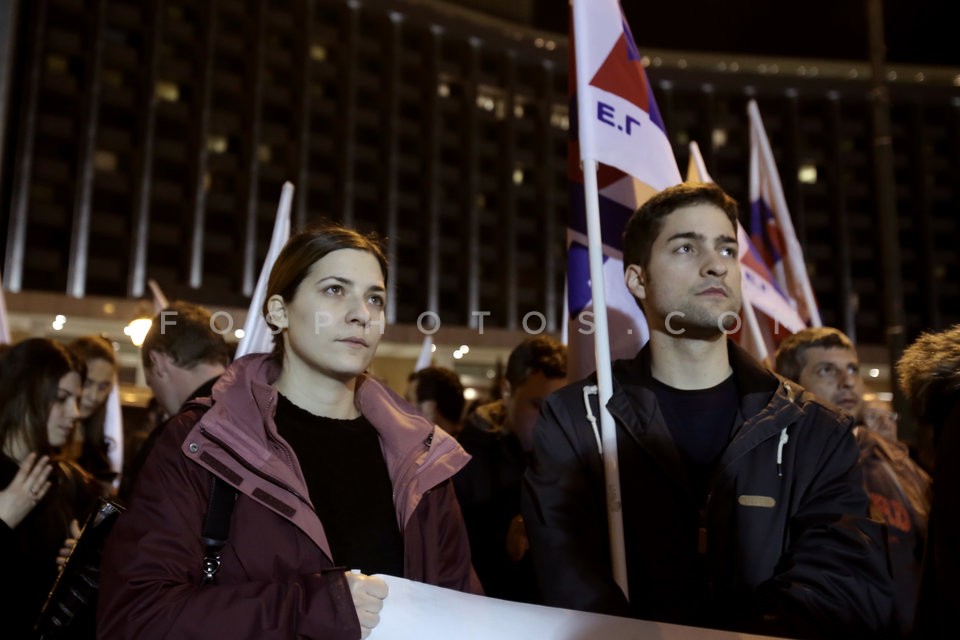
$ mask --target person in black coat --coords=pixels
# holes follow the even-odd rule
[[[921,441],[926,443],[926,456],[933,459],[933,494],[914,635],[918,638],[945,638],[955,636],[956,613],[960,608],[960,549],[957,544],[960,539],[960,430],[960,324],[942,332],[924,334],[905,350],[897,366],[899,384],[910,404],[921,431]]]
[[[889,632],[892,622],[892,587],[886,567],[880,525],[869,520],[851,419],[838,415],[806,393],[772,375],[726,337],[741,307],[736,203],[714,184],[686,184],[666,189],[646,202],[628,221],[623,242],[626,285],[642,307],[650,328],[650,341],[634,359],[614,363],[612,397],[606,406],[615,421],[626,559],[627,595],[613,579],[595,376],[551,394],[534,431],[534,460],[525,477],[522,510],[545,604],[673,623],[797,637],[874,637]]]
[[[3,568],[4,597],[0,599],[0,613],[4,638],[27,638],[57,575],[57,559],[60,548],[71,534],[70,522],[75,519],[82,521],[95,505],[99,487],[92,477],[60,454],[59,448],[66,444],[79,414],[77,404],[82,392],[83,365],[63,347],[47,339],[36,338],[23,341],[7,349],[0,360],[0,488],[0,564]]]

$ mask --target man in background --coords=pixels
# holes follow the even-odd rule
[[[462,426],[463,413],[465,404],[464,388],[457,373],[447,368],[432,366],[421,369],[410,374],[405,396],[408,402],[416,406],[425,417],[455,438],[459,437]]]
[[[897,440],[896,421],[888,405],[878,400],[864,401],[859,358],[853,342],[839,330],[828,326],[803,330],[785,339],[776,352],[777,372],[796,382],[824,400],[832,403],[858,421],[855,434],[859,448],[865,488],[870,497],[870,517],[887,524],[887,554],[895,585],[895,605],[900,634],[906,638],[913,628],[930,507],[930,478],[910,457],[906,444]]]
[[[167,421],[178,413],[187,402],[199,398],[211,396],[214,384],[224,372],[230,361],[230,349],[221,333],[215,330],[210,311],[201,306],[184,302],[175,302],[155,316],[141,347],[141,355],[147,383],[152,390],[162,416],[159,423],[148,435],[124,475],[121,497],[129,498],[135,479]]]
[[[525,527],[520,512],[520,497],[522,481],[533,445],[533,433],[541,404],[548,395],[566,384],[567,348],[552,337],[539,336],[525,339],[511,352],[500,388],[502,399],[481,406],[468,417],[460,438],[460,444],[473,458],[453,480],[469,534],[474,566],[488,596],[517,601],[537,603],[539,599],[529,553]]]

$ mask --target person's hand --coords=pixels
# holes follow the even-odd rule
[[[69,526],[69,536],[65,539],[63,547],[60,550],[56,559],[57,565],[62,569],[77,543],[77,540],[81,532],[77,519],[72,519]]]
[[[346,577],[357,612],[361,627],[361,639],[367,638],[380,621],[379,613],[383,606],[383,601],[389,592],[385,580],[375,576],[368,576],[360,573],[346,572]]]
[[[48,456],[44,455],[37,460],[36,454],[32,452],[22,462],[18,471],[8,486],[0,492],[0,518],[11,528],[15,528],[30,512],[44,496],[50,487],[49,476],[52,470]]]
[[[506,538],[506,548],[508,556],[512,562],[519,562],[529,549],[529,543],[526,532],[524,521],[521,515],[517,515],[510,522]]]

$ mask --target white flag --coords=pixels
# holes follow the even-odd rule
[[[266,297],[266,290],[270,273],[277,258],[290,236],[290,220],[294,186],[289,181],[284,183],[282,190],[270,246],[257,282],[247,313],[243,329],[243,335],[239,342],[235,356],[237,358],[250,353],[270,353],[273,349],[273,335],[263,316],[262,308]]]

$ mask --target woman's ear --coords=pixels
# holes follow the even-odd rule
[[[283,299],[279,294],[274,294],[267,300],[267,321],[279,329],[286,329],[288,326],[288,322],[285,304]]]

